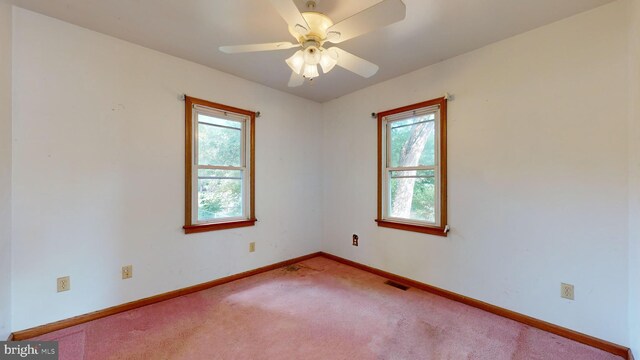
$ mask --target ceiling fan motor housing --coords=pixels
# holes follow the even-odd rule
[[[308,32],[305,36],[295,29],[289,26],[289,31],[293,37],[297,39],[299,43],[303,45],[310,40],[317,42],[321,46],[323,42],[327,39],[327,29],[334,25],[331,19],[325,15],[318,12],[310,11],[308,12],[303,12],[302,14],[309,27]]]

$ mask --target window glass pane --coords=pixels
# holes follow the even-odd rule
[[[198,217],[199,221],[212,220],[229,217],[240,217],[243,215],[242,186],[243,188],[242,171],[238,170],[199,170],[198,183]]]
[[[421,170],[417,171],[390,171],[389,178],[390,178],[389,187],[390,192],[389,211],[390,217],[400,218],[435,223],[436,186],[434,170]]]
[[[435,114],[431,113],[390,123],[390,149],[391,153],[389,157],[391,167],[416,166],[428,166],[435,165]]]
[[[241,155],[242,157],[242,123],[235,121],[214,118],[206,115],[198,114],[198,165],[204,165],[227,166],[242,166]]]

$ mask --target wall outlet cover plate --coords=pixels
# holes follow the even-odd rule
[[[566,299],[573,300],[575,299],[574,292],[574,286],[571,284],[561,283],[561,297]]]
[[[132,265],[122,266],[122,279],[127,279],[132,278]]]
[[[57,292],[61,292],[70,290],[70,277],[68,276],[63,277],[57,278]]]

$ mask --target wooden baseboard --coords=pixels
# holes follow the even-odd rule
[[[322,252],[321,255],[329,259],[369,272],[405,285],[429,292],[491,313],[520,322],[527,325],[573,340],[605,351],[622,357],[625,359],[633,359],[629,348],[581,333],[553,324],[522,314],[462,295],[430,285],[365,265],[330,254]]]
[[[77,325],[126,311],[178,297],[207,289],[241,279],[293,264],[299,262],[322,255],[318,252],[269,265],[263,267],[192,286],[149,297],[85,314],[59,321],[15,332],[10,335],[10,339],[17,341],[29,339],[35,337],[51,332]]]

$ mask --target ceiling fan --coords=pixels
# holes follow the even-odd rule
[[[336,24],[327,16],[319,12],[314,11],[317,2],[312,0],[306,3],[309,11],[300,13],[293,0],[269,0],[289,26],[289,31],[297,42],[281,42],[228,46],[220,46],[220,51],[230,54],[263,51],[283,50],[295,48],[303,48],[285,61],[293,71],[287,86],[294,87],[302,85],[305,79],[311,80],[319,75],[318,64],[325,74],[332,70],[335,64],[363,77],[368,78],[377,73],[379,66],[334,46],[327,48],[323,47],[327,42],[337,44],[404,19],[406,14],[406,8],[402,0],[384,0]]]

